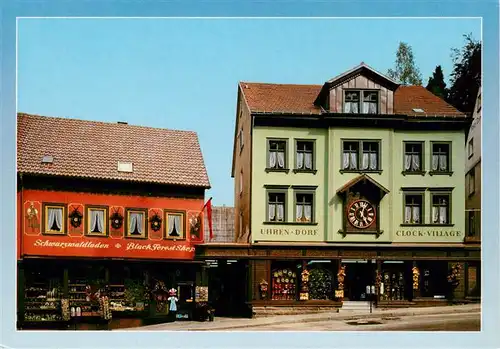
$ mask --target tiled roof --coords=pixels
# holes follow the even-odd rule
[[[17,171],[23,173],[68,176],[155,183],[189,186],[210,187],[209,181],[198,139],[197,134],[191,131],[182,131],[121,124],[42,116],[19,113],[17,133]],[[132,162],[133,172],[118,172],[118,162]],[[53,156],[53,163],[42,163],[43,156]]]
[[[465,116],[465,115],[449,104],[422,86],[401,86],[394,92],[394,109],[396,114],[400,114],[420,116],[420,115],[457,116]],[[417,113],[412,110],[415,108],[421,108],[425,113]]]
[[[249,107],[252,112],[270,112],[287,113],[310,114],[321,114],[321,109],[313,104],[323,85],[301,85],[240,82],[240,86]],[[401,114],[413,116],[465,116],[463,114],[440,98],[436,96],[422,86],[399,86],[394,93],[394,110],[395,114]],[[413,111],[414,108],[418,108],[423,109],[424,113],[418,113]]]
[[[241,82],[240,85],[242,91],[251,111],[254,112],[286,112],[293,113],[320,114],[321,109],[313,104],[314,101],[321,89],[322,85],[303,85],[283,84],[251,83]]]

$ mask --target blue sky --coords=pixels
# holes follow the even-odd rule
[[[20,19],[18,26],[18,111],[51,116],[62,116],[101,121],[126,121],[130,124],[176,129],[193,130],[198,133],[212,188],[206,196],[213,196],[215,205],[233,205],[234,185],[230,176],[237,90],[237,81],[310,84],[320,84],[363,61],[383,73],[393,66],[398,43],[403,40],[412,46],[417,64],[426,84],[436,65],[442,65],[447,79],[452,67],[451,48],[463,46],[463,34],[470,33],[477,39],[481,36],[480,20],[475,19],[191,19]]]

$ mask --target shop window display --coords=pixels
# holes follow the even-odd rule
[[[406,276],[404,264],[384,264],[382,267],[380,285],[380,301],[398,301],[405,300]]]
[[[25,287],[24,310],[24,322],[45,322],[64,321],[63,315],[62,292],[62,275],[56,275],[52,269],[46,270],[34,269],[25,273],[26,282]]]
[[[310,270],[308,283],[309,295],[309,299],[314,300],[330,300],[333,298],[332,279],[332,275],[331,271],[323,267],[311,267]]]
[[[295,267],[279,267],[272,270],[272,300],[296,300],[297,287],[297,272]]]

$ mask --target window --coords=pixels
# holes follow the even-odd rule
[[[378,92],[376,91],[363,91],[363,110],[362,112],[366,114],[377,114],[378,110]]]
[[[166,212],[166,222],[165,226],[166,230],[166,239],[185,239],[184,222],[184,212]]]
[[[474,194],[475,190],[475,168],[472,168],[470,172],[469,170],[468,177],[468,194],[470,195]]]
[[[305,170],[305,171],[314,169],[314,141],[297,141],[296,146],[296,169],[299,170]]]
[[[295,205],[295,221],[302,223],[310,223],[314,222],[314,193],[296,193],[295,196],[296,200]]]
[[[243,191],[243,171],[240,172],[239,181],[239,194],[241,195]]]
[[[438,173],[440,172],[449,173],[451,168],[450,163],[450,143],[432,143],[432,171]]]
[[[347,171],[351,170],[356,171],[360,170],[363,171],[375,171],[379,170],[379,154],[380,150],[379,141],[344,141],[343,146],[342,169]]]
[[[296,264],[292,262],[272,262],[271,275],[271,300],[296,300],[297,294],[297,289],[299,286],[299,270]]]
[[[344,112],[345,113],[359,113],[359,91],[345,91]]]
[[[66,209],[65,205],[59,204],[44,204],[44,226],[45,234],[51,234],[62,235],[66,234],[66,228],[65,219],[66,215],[65,213]]]
[[[422,224],[424,195],[423,193],[410,193],[412,194],[404,193],[404,224]]]
[[[146,238],[147,236],[146,211],[139,209],[127,209],[126,222],[125,224],[126,228],[126,237],[135,238]]]
[[[286,194],[282,192],[268,192],[268,222],[283,222],[287,219],[285,217],[286,209],[285,211]]]
[[[244,143],[243,129],[242,128],[239,132],[239,142],[240,152],[243,149]]]
[[[451,194],[448,193],[444,194],[431,194],[432,200],[432,224],[450,224],[451,220],[450,213],[450,202]]]
[[[473,155],[474,151],[473,139],[471,139],[468,143],[468,156],[470,159]]]
[[[275,170],[280,170],[286,169],[286,140],[269,140],[268,143],[269,147],[268,154],[268,169]]]
[[[476,211],[470,210],[472,211],[467,211],[467,236],[472,237],[474,237],[476,234],[476,229],[477,225],[476,220]]]
[[[86,235],[93,236],[107,236],[107,233],[108,211],[106,207],[100,207],[96,206],[96,207],[90,206],[86,207],[87,212],[87,216]]]
[[[374,90],[356,91],[349,90],[345,91],[344,100],[344,113],[356,113],[373,114],[377,114],[378,110],[379,92]],[[360,96],[362,96],[362,103],[360,109]]]
[[[239,217],[239,235],[242,236],[243,236],[243,214],[244,213],[240,212]]]
[[[423,172],[423,142],[404,142],[404,172],[409,173],[416,172],[414,173],[419,173]]]

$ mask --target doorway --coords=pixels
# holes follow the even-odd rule
[[[344,299],[351,301],[364,301],[368,300],[366,292],[366,286],[375,284],[374,278],[375,274],[376,264],[370,260],[342,260],[341,263],[346,266],[345,287]]]

